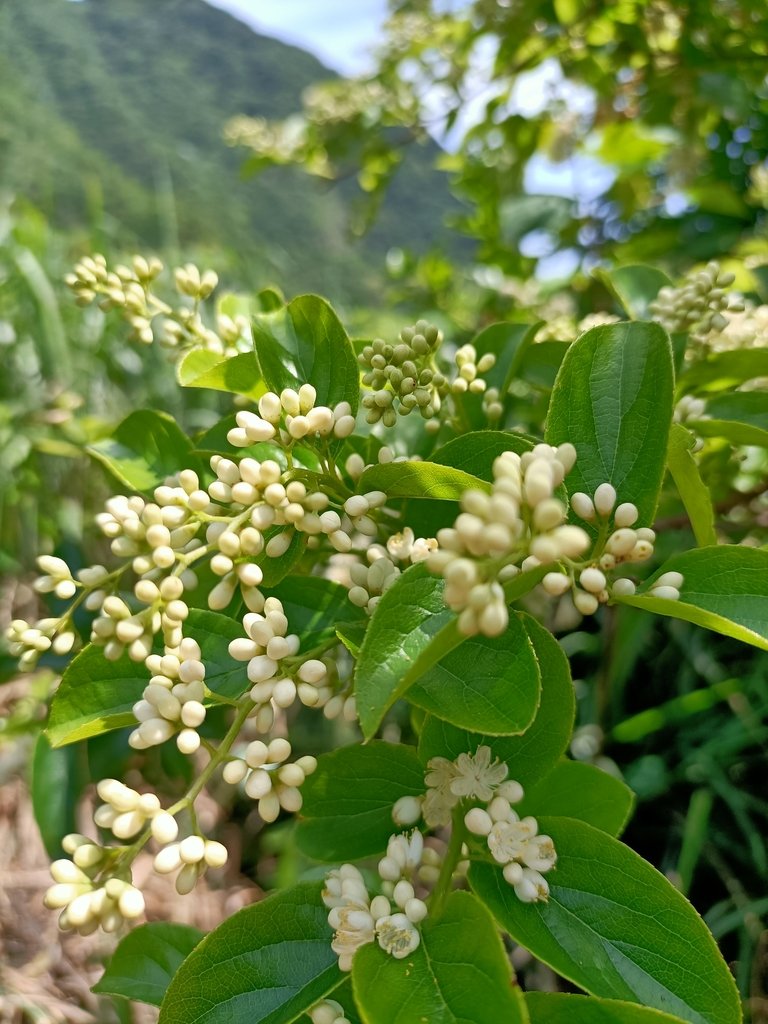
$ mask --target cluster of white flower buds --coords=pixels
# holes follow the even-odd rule
[[[23,672],[34,668],[40,656],[49,650],[61,655],[68,653],[74,644],[75,634],[67,629],[62,629],[62,619],[47,617],[37,621],[33,624],[23,619],[13,619],[6,631],[10,654],[19,659],[19,667]]]
[[[657,578],[646,593],[651,596],[668,600],[680,600],[680,590],[684,582],[684,576],[680,572],[674,571],[668,571]]]
[[[355,605],[365,610],[368,614],[372,614],[383,595],[396,580],[401,572],[392,560],[376,551],[369,549],[367,556],[370,560],[372,555],[371,565],[365,565],[359,562],[351,565],[349,570],[352,586],[349,592],[349,599]]]
[[[711,261],[704,269],[691,272],[679,287],[665,286],[660,290],[656,299],[650,306],[650,311],[658,322],[670,333],[688,332],[693,343],[706,344],[709,335],[721,332],[728,324],[728,313],[737,313],[745,310],[741,296],[727,291],[735,279],[733,273],[724,273],[716,261]]]
[[[455,361],[458,373],[455,379],[451,382],[450,389],[452,393],[457,394],[468,392],[474,394],[483,394],[486,390],[486,382],[480,375],[492,369],[496,362],[496,356],[492,353],[486,353],[478,358],[477,352],[473,344],[465,344],[458,349],[455,354]]]
[[[357,359],[363,371],[362,384],[372,391],[363,395],[362,404],[367,411],[366,420],[372,424],[381,420],[386,427],[394,426],[398,414],[405,416],[416,410],[429,422],[441,408],[441,394],[447,393],[448,383],[444,375],[434,368],[434,356],[442,342],[442,332],[426,321],[420,320],[416,324],[402,329],[397,343],[392,345],[381,339],[375,339],[372,344],[365,347]]]
[[[415,831],[410,834],[393,835],[389,840],[386,855],[379,863],[379,875],[382,880],[382,888],[389,894],[370,897],[361,874],[354,866],[346,864],[326,877],[323,901],[329,909],[328,921],[335,932],[332,947],[339,957],[339,968],[344,971],[350,971],[355,952],[360,947],[376,940],[384,951],[398,959],[406,957],[419,946],[420,936],[417,926],[428,915],[427,906],[416,894],[411,879],[416,878],[423,859],[424,847],[422,833]],[[396,908],[393,914],[392,901]]]
[[[159,819],[158,829],[176,828],[175,819],[162,809],[158,797],[153,793],[141,794],[115,779],[104,779],[97,784],[97,794],[104,803],[94,812],[94,821],[97,826],[111,830],[115,837],[121,839],[130,839],[137,835],[148,822],[154,823],[155,819]]]
[[[304,755],[291,762],[287,761],[292,752],[291,744],[285,738],[277,737],[266,743],[260,740],[253,741],[246,746],[243,756],[228,761],[223,770],[223,777],[226,782],[233,785],[244,784],[244,791],[249,797],[258,801],[258,811],[262,820],[269,823],[275,821],[282,810],[296,814],[302,807],[300,787],[308,776],[316,770],[317,760],[311,755]]]
[[[164,265],[155,257],[134,256],[130,265],[118,265],[111,271],[104,257],[99,254],[80,261],[64,281],[74,291],[78,305],[85,306],[97,301],[103,310],[119,310],[123,318],[131,326],[133,338],[144,344],[151,344],[156,337],[155,317],[165,316],[159,338],[163,345],[184,350],[194,347],[200,347],[229,356],[237,353],[240,341],[247,340],[248,320],[241,316],[233,318],[219,313],[216,318],[216,331],[205,325],[199,311],[199,303],[209,297],[218,284],[218,277],[212,269],[202,272],[191,263],[174,270],[174,280],[178,294],[193,300],[193,306],[182,305],[174,309],[152,292],[152,288]]]
[[[346,1016],[343,1006],[335,1000],[328,999],[324,999],[309,1010],[308,1014],[312,1024],[351,1024]]]
[[[545,901],[549,894],[549,886],[543,875],[554,867],[557,858],[552,838],[538,833],[538,824],[535,818],[528,816],[521,818],[511,807],[523,799],[524,793],[519,783],[509,780],[502,785],[485,807],[476,806],[466,812],[464,822],[469,832],[485,838],[489,850],[494,859],[503,866],[503,877],[514,889],[516,896],[524,903]]]
[[[556,448],[541,443],[521,456],[506,451],[494,461],[492,493],[472,489],[463,493],[461,500],[461,512],[453,527],[440,530],[437,535],[438,549],[430,553],[426,561],[431,571],[441,573],[446,579],[445,603],[459,613],[459,629],[466,635],[499,636],[508,626],[508,613],[502,584],[520,571],[580,556],[589,547],[589,536],[582,528],[566,523],[566,507],[553,494],[575,462],[576,452],[571,444],[563,444]]]
[[[154,870],[160,874],[170,874],[177,872],[175,880],[175,888],[180,895],[185,895],[191,892],[198,880],[209,867],[213,868],[224,867],[228,858],[228,853],[223,844],[194,834],[184,838],[179,842],[172,842],[157,853],[153,862]]]
[[[488,388],[483,395],[483,411],[487,419],[492,422],[501,419],[504,409],[501,393],[498,388]]]
[[[144,911],[144,896],[129,880],[130,876],[109,875],[109,869],[112,863],[113,851],[99,846],[84,836],[77,834],[64,836],[63,849],[74,858],[53,861],[50,870],[54,883],[46,892],[44,902],[49,909],[62,909],[58,923],[62,930],[73,930],[82,935],[89,935],[100,927],[107,932],[117,931],[125,922],[138,918]]]
[[[184,637],[177,648],[167,648],[164,655],[150,654],[144,662],[151,675],[150,682],[143,692],[142,699],[133,706],[133,713],[140,725],[130,734],[129,743],[135,749],[143,749],[163,743],[176,733],[177,748],[184,754],[193,754],[199,749],[201,740],[197,730],[206,718],[206,710],[203,703],[205,694],[204,684],[205,670],[199,645],[193,638]]]
[[[245,410],[236,414],[237,426],[229,431],[228,440],[234,447],[246,447],[252,444],[277,439],[285,445],[306,438],[346,438],[355,429],[355,421],[350,404],[346,402],[337,403],[333,408],[316,404],[317,396],[316,390],[309,382],[300,386],[298,392],[289,388],[285,389],[278,395],[269,391],[259,399],[258,406],[259,414]]]
[[[647,528],[632,529],[640,513],[633,503],[623,503],[616,506],[617,497],[615,489],[609,482],[598,485],[593,496],[577,491],[571,497],[571,506],[574,513],[586,522],[598,522],[609,532],[602,542],[598,543],[589,558],[577,567],[570,566],[564,571],[554,571],[545,575],[542,581],[543,589],[552,596],[561,596],[573,588],[573,600],[578,611],[585,615],[594,613],[600,604],[607,602],[610,596],[607,574],[622,564],[646,561],[653,553],[654,532]],[[619,592],[631,582],[615,580],[613,586],[619,583]]]

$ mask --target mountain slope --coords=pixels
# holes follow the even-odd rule
[[[407,168],[373,232],[357,248],[346,236],[347,213],[344,189],[323,190],[294,170],[271,171],[256,179],[242,180],[240,170],[246,152],[228,148],[222,140],[222,125],[236,113],[282,118],[297,108],[300,92],[312,82],[332,75],[314,57],[299,49],[259,35],[229,15],[196,0],[5,0],[0,7],[0,186],[28,197],[62,225],[97,219],[124,244],[169,245],[178,231],[180,245],[225,247],[239,252],[240,271],[256,284],[274,278],[289,290],[316,289],[344,297],[361,296],[375,285],[385,248],[395,243],[422,251],[446,238],[442,224],[445,213],[456,209],[444,177],[431,170],[432,152],[414,147],[407,157]]]

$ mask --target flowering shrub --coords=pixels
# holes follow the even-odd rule
[[[42,554],[37,589],[66,603],[58,614],[10,625],[10,646],[27,669],[47,650],[73,657],[52,700],[47,735],[54,748],[127,726],[138,767],[149,749],[171,743],[192,763],[186,791],[177,799],[109,777],[98,781],[93,835],[67,834],[46,898],[64,930],[119,932],[145,912],[131,866],[144,846],[182,895],[228,862],[227,846],[201,832],[195,802],[209,784],[235,788],[253,801],[264,825],[295,814],[298,849],[329,868],[236,914],[205,938],[179,927],[169,961],[167,925],[147,924],[123,937],[100,988],[161,1004],[161,1023],[310,1020],[322,1024],[446,1021],[499,1022],[596,1021],[731,1024],[741,1018],[736,988],[702,920],[668,880],[617,839],[631,810],[632,794],[618,778],[564,756],[573,732],[574,698],[568,661],[550,628],[620,603],[683,619],[768,650],[768,552],[750,544],[718,544],[712,502],[695,456],[708,443],[756,444],[761,425],[739,410],[738,398],[764,397],[765,349],[753,348],[728,367],[708,339],[729,324],[718,268],[677,291],[666,285],[656,304],[674,335],[655,322],[633,319],[594,326],[561,350],[542,440],[516,397],[539,325],[495,324],[449,355],[441,330],[421,320],[394,339],[352,342],[327,302],[305,295],[252,317],[205,317],[216,276],[189,266],[175,273],[180,306],[156,298],[159,263],[141,259],[112,271],[99,257],[83,261],[69,280],[81,301],[120,311],[141,343],[159,339],[177,352],[179,383],[233,393],[236,411],[203,435],[188,439],[168,415],[135,411],[93,453],[124,486],[96,519],[113,558],[75,571],[62,558]],[[653,521],[667,470],[700,546],[657,564]],[[591,996],[522,993],[512,980],[500,930]],[[302,749],[319,716],[356,730],[357,740],[325,753]],[[627,269],[613,283],[634,318],[640,286],[626,290]],[[718,380],[743,383],[726,415]],[[689,355],[685,327],[696,327]]]

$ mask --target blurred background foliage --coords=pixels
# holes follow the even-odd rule
[[[0,601],[4,619],[36,600],[29,585],[35,553],[57,549],[73,564],[98,557],[89,521],[115,486],[84,452],[133,409],[154,407],[172,414],[192,433],[210,427],[232,406],[222,394],[176,387],[173,364],[160,347],[137,345],[116,313],[79,309],[61,282],[75,260],[96,250],[119,262],[135,251],[156,252],[170,268],[187,259],[217,269],[225,291],[252,296],[274,283],[290,294],[317,290],[336,302],[353,333],[391,335],[413,316],[432,317],[458,346],[495,318],[541,326],[510,392],[514,423],[539,433],[555,373],[567,345],[593,314],[626,315],[606,268],[647,260],[675,279],[711,257],[729,268],[752,311],[768,300],[768,22],[762,0],[591,3],[583,0],[393,1],[372,72],[356,80],[341,80],[306,52],[260,35],[201,0],[4,0],[0,12]],[[580,712],[571,754],[623,774],[639,798],[626,840],[690,894],[731,960],[754,1021],[768,1021],[768,802],[766,798],[768,678],[765,655],[686,624],[610,608],[598,623],[552,622],[573,662]],[[714,494],[718,537],[737,543],[767,544],[766,448],[706,438],[697,463]],[[305,870],[285,828],[262,849],[251,815],[242,807],[245,869],[263,883]],[[55,661],[45,658],[32,701],[14,703],[0,728],[0,745],[36,736]],[[671,490],[660,508],[660,557],[696,545],[684,509]],[[94,775],[130,756],[111,739],[88,750]],[[754,314],[734,345],[767,346],[768,317]],[[59,767],[76,791],[90,779],[81,759],[69,753]],[[731,387],[726,375],[692,389],[705,397]],[[184,766],[157,763],[146,770],[173,779]],[[13,664],[0,654],[0,679],[13,680]]]

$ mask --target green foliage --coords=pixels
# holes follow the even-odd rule
[[[99,993],[107,993],[151,1004],[160,1007],[170,982],[181,965],[203,938],[203,932],[189,926],[156,922],[144,925],[131,932],[120,941],[102,977],[92,991]]]
[[[346,400],[356,412],[359,399],[359,376],[357,362],[350,342],[336,314],[326,301],[314,295],[298,297],[275,311],[256,315],[253,322],[254,348],[263,379],[268,388],[278,393],[285,388],[297,388],[306,381],[312,381],[316,389],[318,404],[333,406]]]
[[[637,507],[643,522],[647,521],[655,510],[664,471],[668,430],[672,415],[673,371],[669,341],[659,326],[643,323],[600,326],[588,332],[570,347],[560,368],[553,390],[546,430],[546,440],[555,445],[571,439],[579,455],[574,471],[568,477],[569,490],[592,494],[603,481],[611,481],[622,501],[633,502]]]
[[[471,894],[458,892],[450,895],[441,914],[425,926],[423,940],[416,952],[403,960],[394,960],[374,945],[364,948],[355,959],[353,977],[355,996],[366,1020],[372,1024],[402,1024],[422,1019],[440,1023],[470,1019],[477,1024],[492,1024],[501,1018],[511,1024],[523,1024],[525,1018],[520,993],[511,986],[510,969],[488,911]]]
[[[469,873],[474,892],[490,906],[500,923],[514,938],[563,975],[596,996],[628,1000],[668,1012],[694,1024],[727,1024],[740,1019],[740,1005],[732,978],[703,922],[670,882],[628,848],[586,824],[572,820],[552,818],[541,821],[565,855],[559,863],[548,903],[542,907],[519,905],[497,869],[475,864]]]
[[[182,463],[194,469],[200,468],[200,463],[191,453],[191,444],[171,416],[151,410],[142,410],[132,413],[113,430],[112,436],[89,447],[90,454],[105,466],[119,484],[138,491],[150,491],[161,483]]]
[[[140,699],[146,680],[137,676],[135,664],[125,655],[114,661],[105,661],[102,650],[90,644],[78,654],[66,669],[52,702],[46,733],[52,747],[58,747],[135,723],[132,706]]]
[[[309,778],[304,788],[303,820],[299,823],[296,834],[297,843],[303,852],[317,860],[336,862],[347,859],[356,860],[384,851],[393,829],[392,806],[399,797],[421,794],[423,787],[423,772],[413,749],[407,746],[373,741],[365,746],[353,745],[322,755],[319,759],[317,771]]]
[[[185,1023],[202,1017],[211,1024],[257,1024],[287,1024],[339,984],[341,977],[329,944],[329,930],[316,885],[301,885],[239,911],[207,936],[186,959],[175,975],[163,1000],[159,1019],[164,1024]]]
[[[768,651],[768,552],[744,547],[713,547],[675,555],[662,566],[656,576],[670,571],[683,573],[685,582],[681,600],[668,604],[648,592],[653,583],[652,577],[636,596],[619,599],[622,603],[692,622],[756,646]]]
[[[631,790],[620,780],[590,764],[562,760],[528,790],[520,806],[521,811],[535,816],[541,814],[560,815],[577,819],[615,836],[620,835],[626,824],[634,804],[634,796]]]

